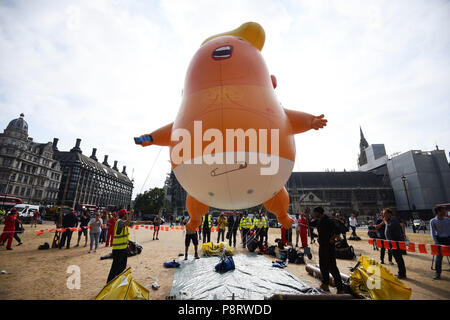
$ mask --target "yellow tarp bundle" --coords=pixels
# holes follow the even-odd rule
[[[361,256],[357,265],[350,275],[350,286],[354,293],[367,298],[375,300],[409,300],[411,296],[412,290],[404,284],[389,271],[376,261],[361,255]]]
[[[106,285],[94,299],[95,300],[149,300],[149,291],[144,287],[134,280],[131,276],[131,268],[128,268],[121,273],[121,274],[117,276]]]
[[[221,242],[217,244],[215,244],[211,242],[207,242],[202,244],[202,250],[205,255],[210,256],[217,256],[221,255],[225,247],[225,255],[230,256],[234,255],[234,248],[230,247],[227,243]]]

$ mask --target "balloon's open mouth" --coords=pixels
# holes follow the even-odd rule
[[[213,51],[212,56],[214,59],[218,60],[230,58],[232,54],[232,51],[233,47],[231,46],[223,46],[218,48],[217,48]]]

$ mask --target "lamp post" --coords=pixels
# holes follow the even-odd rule
[[[401,179],[403,183],[404,188],[407,200],[409,211],[411,214],[411,210],[409,198],[406,185],[407,178],[403,175],[402,175]]]

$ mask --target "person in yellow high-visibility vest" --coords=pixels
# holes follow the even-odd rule
[[[203,243],[207,242],[211,242],[210,239],[211,229],[212,225],[211,220],[211,216],[209,213],[205,213],[207,214],[203,216],[202,219],[201,227],[203,232]]]
[[[111,268],[108,277],[107,284],[126,269],[127,263],[129,235],[129,227],[131,223],[131,218],[133,214],[133,209],[131,212],[127,212],[125,209],[121,209],[118,213],[119,218],[116,222],[114,228],[114,236],[112,246],[112,252],[113,260]]]
[[[252,219],[249,216],[248,218],[248,213],[249,212],[245,211],[243,216],[241,220],[240,221],[240,230],[242,230],[242,234],[243,248],[245,248],[246,247],[247,237],[248,234],[253,225]]]
[[[256,213],[256,215],[254,219],[253,218],[253,223],[252,228],[255,232],[255,239],[258,241],[259,245],[263,244],[265,221],[261,216],[261,213]]]

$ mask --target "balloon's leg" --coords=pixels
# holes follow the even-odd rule
[[[209,206],[205,205],[194,198],[191,196],[189,194],[186,200],[186,205],[188,213],[189,213],[190,219],[186,227],[189,231],[193,232],[197,229],[196,228],[200,226],[202,216],[206,214],[209,210]]]
[[[284,228],[289,228],[293,225],[294,220],[290,218],[287,212],[289,207],[289,196],[284,186],[275,196],[264,203],[264,205],[267,210],[275,215],[279,223],[283,225]]]

